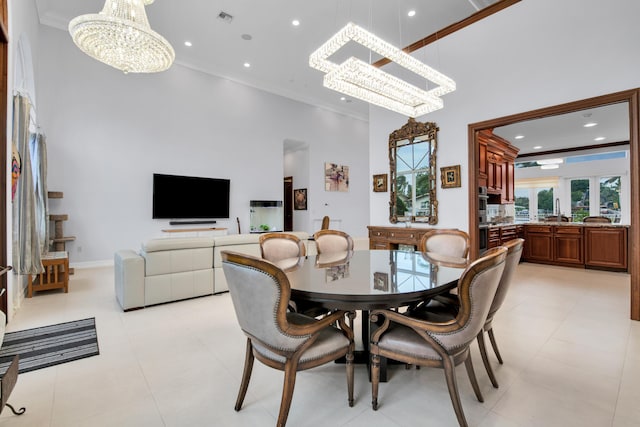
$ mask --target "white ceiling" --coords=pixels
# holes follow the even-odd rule
[[[308,56],[348,22],[352,21],[394,45],[404,47],[472,14],[498,0],[405,0],[385,1],[363,0],[319,0],[313,1],[291,0],[157,0],[146,8],[151,28],[166,38],[176,50],[176,63],[211,74],[223,77],[287,97],[363,119],[368,119],[368,104],[356,99],[341,102],[339,94],[322,86],[323,73],[308,67]],[[69,20],[81,14],[98,13],[104,7],[104,0],[36,0],[40,22],[66,31]],[[222,10],[234,17],[230,24],[217,18]],[[411,18],[406,13],[413,8],[417,14]],[[298,19],[301,25],[294,27],[291,23],[293,19]],[[246,33],[253,38],[249,42],[241,37]],[[364,61],[377,60],[367,53]],[[183,45],[186,40],[192,41],[193,47]],[[244,62],[250,62],[251,68],[244,68]],[[429,64],[429,59],[420,58]]]
[[[570,148],[585,147],[602,144],[629,141],[629,107],[626,102],[538,119],[495,128],[493,133],[509,141],[520,149],[519,154],[525,154]],[[598,123],[595,127],[583,127],[586,123]],[[516,139],[516,135],[523,135],[523,139]],[[601,137],[605,139],[596,141],[595,139]],[[542,157],[559,157],[555,155]],[[535,149],[536,145],[542,148]]]

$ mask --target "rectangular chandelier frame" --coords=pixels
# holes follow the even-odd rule
[[[416,117],[443,108],[443,101],[439,97],[456,89],[456,82],[389,43],[356,25],[350,22],[309,56],[309,66],[327,73],[324,77],[324,86],[348,95],[411,117]],[[351,57],[339,65],[327,59],[350,41],[354,41],[383,56],[402,67],[438,85],[428,91],[411,84],[359,59]]]

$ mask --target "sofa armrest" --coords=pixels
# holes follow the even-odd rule
[[[140,308],[145,306],[144,278],[145,265],[144,258],[132,250],[122,250],[115,253],[114,262],[115,289],[116,297],[122,309],[126,311],[136,308]]]

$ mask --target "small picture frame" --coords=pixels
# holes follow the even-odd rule
[[[294,210],[307,210],[307,189],[305,188],[303,189],[294,189]]]
[[[376,290],[385,291],[385,292],[389,291],[389,277],[388,273],[378,272],[374,272],[374,289]]]
[[[388,175],[386,174],[375,174],[377,175],[373,175],[373,191],[376,192],[387,192],[387,179]]]
[[[461,187],[460,170],[460,165],[456,165],[454,166],[440,167],[441,175],[441,188],[452,188]]]

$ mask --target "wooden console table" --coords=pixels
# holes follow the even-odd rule
[[[56,289],[64,289],[64,293],[68,293],[69,261],[68,252],[64,251],[52,252],[42,256],[42,264],[45,272],[39,273],[33,280],[31,274],[28,275],[28,288],[27,297],[31,299],[34,291],[38,291]]]
[[[384,249],[389,250],[398,249],[399,245],[407,245],[417,247],[422,237],[430,228],[417,228],[395,227],[372,226],[368,226],[369,234],[370,249]]]

